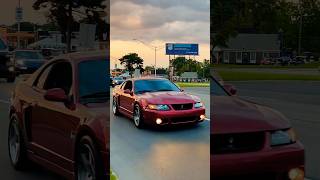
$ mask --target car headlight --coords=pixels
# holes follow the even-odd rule
[[[271,146],[273,146],[289,144],[296,142],[296,136],[294,131],[291,127],[291,129],[285,130],[281,130],[272,132],[271,135]]]
[[[194,104],[194,108],[199,108],[203,107],[203,103],[199,102],[198,102]]]
[[[17,59],[16,64],[20,65],[24,65],[24,61],[20,60],[18,60]]]
[[[148,107],[148,109],[162,111],[166,111],[170,110],[169,106],[167,105],[157,105],[149,104]]]
[[[8,69],[8,71],[12,72],[16,69],[12,66],[10,66]]]

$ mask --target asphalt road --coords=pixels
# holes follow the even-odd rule
[[[320,82],[287,81],[250,81],[246,82],[228,82],[236,86],[238,92],[238,96],[269,106],[278,110],[288,117],[291,120],[292,124],[296,131],[299,139],[301,140],[305,147],[306,163],[306,176],[310,179],[320,179],[320,155],[319,157],[320,149],[320,132],[319,134],[320,126]]]
[[[133,121],[123,117],[114,117],[112,114],[111,119],[111,165],[114,171],[117,173],[121,180],[171,180],[190,180],[188,179],[206,180],[210,179],[210,135],[209,137],[210,124],[208,120],[194,127],[174,129],[161,131],[152,129],[137,129],[134,125]],[[209,88],[185,88],[185,91],[194,95],[198,95],[203,101],[208,108],[210,104]],[[207,110],[207,117],[211,112]]]
[[[8,154],[7,139],[9,119],[8,118],[8,108],[9,104],[8,103],[11,93],[14,88],[15,84],[7,83],[0,78],[0,143],[0,179],[9,180],[42,180],[44,179],[49,180],[58,179],[62,179],[62,178],[38,166],[30,164],[30,168],[28,170],[21,172],[15,171],[11,165]]]

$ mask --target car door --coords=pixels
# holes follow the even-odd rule
[[[132,94],[124,93],[127,89],[128,90],[132,92],[133,87],[132,85],[132,81],[130,80],[128,80],[123,86],[121,90],[121,92],[119,102],[121,107],[125,112],[126,110],[126,113],[132,114],[132,108],[133,110],[132,105],[133,107],[132,102],[133,96]]]
[[[43,97],[48,89],[59,88],[64,89],[67,95],[72,99],[73,93],[73,83],[72,67],[70,63],[65,61],[62,61],[57,63],[53,64],[45,80],[37,82],[41,84],[34,85],[34,91],[37,92],[37,101],[32,110],[31,125],[31,136],[34,152],[43,158],[65,169],[72,170],[73,166],[73,145],[75,132],[79,125],[80,120],[75,110],[69,108],[62,102],[55,102],[47,100]]]

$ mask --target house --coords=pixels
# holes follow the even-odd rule
[[[263,59],[270,58],[276,58],[280,57],[280,42],[278,34],[239,34],[235,37],[231,37],[227,43],[227,47],[216,47],[213,49],[213,53],[216,63],[237,64],[259,64]]]

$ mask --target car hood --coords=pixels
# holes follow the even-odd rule
[[[183,92],[166,91],[164,92],[156,92],[146,93],[136,96],[140,99],[143,99],[149,103],[150,104],[182,104],[199,102],[200,100],[197,96],[191,95],[187,93]]]
[[[260,105],[247,101],[241,99],[236,97],[224,96],[211,96],[213,104],[211,104],[211,112],[214,112],[211,116],[211,134],[237,133],[251,132],[262,131],[267,131],[283,129],[289,128],[290,124],[288,120],[280,113],[268,107]]]

